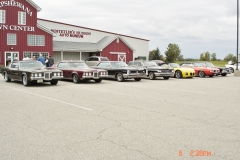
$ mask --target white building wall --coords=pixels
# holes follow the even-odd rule
[[[64,41],[79,42],[83,42],[96,43],[106,36],[117,36],[117,34],[109,33],[103,31],[99,31],[92,29],[86,29],[81,27],[64,24],[55,22],[47,21],[39,19],[38,20],[38,24],[39,24],[49,29],[50,30],[62,30],[58,32],[68,32],[62,34],[64,35],[60,36],[60,33],[57,33],[58,36],[53,38],[55,42],[56,41]],[[148,58],[149,50],[149,41],[147,40],[143,40],[126,36],[122,35],[120,35],[129,45],[135,49],[133,57],[144,56]],[[80,35],[76,33],[90,33],[90,35],[83,35],[83,37],[82,38],[70,37],[72,35]]]

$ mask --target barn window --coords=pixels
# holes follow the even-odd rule
[[[7,34],[7,45],[16,45],[16,34]]]
[[[21,25],[26,25],[26,12],[18,12],[18,24]]]
[[[5,10],[0,10],[0,23],[5,23],[5,18],[6,20],[5,16],[6,18]]]
[[[45,46],[45,37],[42,35],[28,35],[28,46]]]

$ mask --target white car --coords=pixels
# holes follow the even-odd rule
[[[229,72],[232,73],[234,73],[234,70],[236,70],[236,67],[237,63],[232,63],[231,65],[231,62],[228,62],[228,64],[224,66],[227,68],[229,68]],[[238,69],[240,69],[240,62],[238,62]]]

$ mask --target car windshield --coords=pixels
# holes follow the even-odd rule
[[[20,68],[45,68],[45,66],[39,61],[23,61],[25,62],[20,62]]]
[[[176,63],[170,63],[170,66],[173,68],[180,68],[180,65]]]
[[[158,66],[155,62],[145,61],[147,62],[143,62],[144,66]]]
[[[208,62],[209,63],[202,63],[205,64],[206,67],[215,67],[213,64]]]
[[[102,61],[109,61],[108,58],[102,57],[99,59]]]
[[[69,67],[73,67],[73,68],[77,67],[84,68],[88,68],[88,66],[83,62],[70,62],[68,63]]]
[[[204,67],[204,64],[197,63],[193,63],[193,66],[196,67]]]
[[[124,62],[111,62],[111,66],[114,67],[124,67],[129,66]]]

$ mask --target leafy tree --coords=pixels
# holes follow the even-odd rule
[[[182,54],[178,56],[180,57],[177,58],[178,61],[184,61],[184,58]]]
[[[176,44],[171,44],[171,42],[168,46],[166,51],[165,52],[166,58],[166,62],[173,62],[177,60],[180,55],[181,51],[178,45]]]
[[[217,61],[216,53],[212,53],[211,56],[211,61]]]
[[[200,61],[210,61],[210,54],[207,50],[207,52],[205,52],[201,54],[200,55]]]
[[[236,56],[232,55],[234,54],[229,53],[229,54],[225,56],[224,61],[228,61],[226,62],[231,61],[236,62]]]
[[[161,54],[159,49],[158,48],[155,50],[153,50],[149,52],[149,60],[164,60],[164,58]]]

